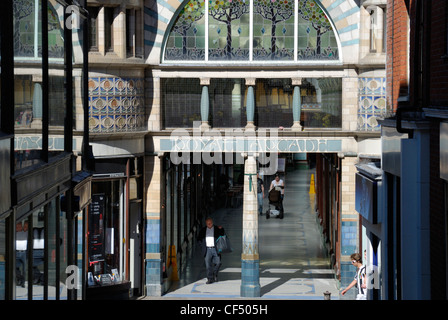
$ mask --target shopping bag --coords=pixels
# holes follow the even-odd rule
[[[220,253],[229,253],[233,251],[232,247],[231,246],[229,238],[228,239],[227,235],[225,235],[218,237],[218,239],[216,241],[216,248],[219,254]]]

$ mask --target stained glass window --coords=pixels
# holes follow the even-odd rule
[[[165,56],[165,60],[204,60],[205,56],[205,0],[191,0],[180,12],[170,34],[166,45]]]
[[[209,60],[249,60],[249,1],[241,0],[209,0],[209,34],[208,38],[209,48]]]
[[[13,2],[14,10],[14,49],[15,57],[42,58],[42,43],[40,35],[41,31],[41,23],[39,13],[41,6],[41,1],[35,0],[18,0]],[[63,15],[57,13],[57,9],[61,9],[63,13],[63,7],[55,1],[48,1],[48,28],[49,58],[64,58],[63,31]]]
[[[298,60],[333,60],[338,58],[338,48],[335,36],[330,22],[322,9],[318,6],[314,0],[299,0],[298,3],[298,49],[297,56]]]
[[[35,1],[32,0],[13,1],[14,11],[14,53],[15,57],[34,57],[41,56],[42,50],[41,42],[35,39],[34,34],[39,31],[35,30],[40,27],[40,23],[36,18]],[[40,10],[40,1],[36,4],[39,6],[38,10]]]
[[[313,0],[192,0],[183,7],[172,26],[165,45],[164,61],[269,61],[276,60],[296,62],[311,60],[339,60],[339,53],[337,39],[331,23],[323,9]]]
[[[253,25],[254,39],[253,60],[294,60],[294,0],[262,0],[254,2],[254,23]]]
[[[48,0],[48,42],[49,58],[57,58],[64,59],[64,47],[63,28],[64,18],[63,13],[64,8],[58,3],[54,0]]]

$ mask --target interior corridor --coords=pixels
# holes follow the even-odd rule
[[[329,268],[329,258],[326,254],[322,242],[321,235],[314,210],[314,202],[315,194],[310,193],[310,182],[315,170],[301,168],[289,169],[286,175],[281,177],[285,180],[284,219],[274,218],[266,219],[266,212],[268,208],[267,189],[272,181],[264,181],[265,189],[265,196],[263,208],[263,215],[259,215],[259,245],[261,298],[272,299],[324,299],[323,293],[327,291],[331,293],[331,299],[339,299],[338,289],[333,270]],[[186,265],[179,273],[179,281],[174,281],[164,298],[240,298],[241,269],[242,224],[243,205],[236,208],[221,208],[211,214],[215,225],[223,226],[232,243],[233,253],[222,254],[222,264],[219,275],[219,281],[211,284],[206,284],[206,273],[204,260],[200,253],[200,248],[194,244],[191,256]]]

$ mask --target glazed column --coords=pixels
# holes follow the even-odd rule
[[[300,131],[302,130],[302,126],[300,125],[301,109],[301,104],[300,87],[302,80],[301,78],[295,78],[297,79],[292,79],[292,84],[294,88],[293,95],[293,126],[291,127],[292,131]]]
[[[245,165],[243,207],[243,219],[242,252],[241,261],[242,265],[241,297],[260,297],[259,268],[258,234],[257,194],[256,193],[257,184],[256,171],[257,170],[255,157],[251,155],[245,160]]]
[[[163,168],[163,152],[156,156],[145,156],[145,183],[146,197],[145,224],[146,228],[145,235],[145,287],[147,296],[162,296],[163,266],[161,251],[161,234],[162,230],[161,217],[162,199],[163,181],[164,177]],[[147,139],[146,149],[149,150],[152,139]]]
[[[254,121],[255,105],[254,89],[255,83],[255,78],[248,78],[244,81],[246,81],[246,85],[248,86],[246,105],[247,123],[245,129],[245,130],[250,131],[254,131],[255,129]]]
[[[34,89],[33,93],[32,110],[32,118],[31,127],[34,128],[42,128],[42,107],[43,103],[42,92],[42,76],[38,75],[40,76],[33,75]]]
[[[202,132],[203,131],[210,129],[210,126],[208,122],[209,116],[209,96],[208,87],[210,84],[210,79],[208,78],[200,78],[200,83],[202,87],[201,102],[201,124],[200,128]]]

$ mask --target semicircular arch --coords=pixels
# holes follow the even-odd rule
[[[195,34],[197,35],[202,27],[203,33],[207,33],[205,25],[203,25],[196,29],[192,28],[188,29],[187,23],[192,21],[197,18],[202,19],[202,23],[206,23],[206,15],[196,14],[184,16],[187,8],[188,7],[201,7],[197,4],[203,4],[202,9],[205,13],[206,2],[199,0],[184,0],[175,6],[167,5],[169,10],[163,10],[164,21],[167,22],[165,30],[158,30],[157,33],[163,36],[159,45],[161,48],[160,57],[160,61],[165,62],[177,59],[166,59],[167,55],[167,46],[171,45],[171,56],[176,58],[180,61],[191,60],[181,56],[187,52],[185,46],[189,42],[194,50],[187,53],[190,57],[194,57],[196,62],[203,59],[207,61],[209,60],[205,57],[211,53],[205,50],[211,46],[204,44],[208,42],[207,34],[202,35],[202,40],[195,39]],[[342,41],[341,34],[347,39],[347,32],[348,32],[358,28],[357,22],[353,23],[357,19],[353,19],[353,15],[359,14],[359,8],[353,0],[347,1],[329,0],[325,1],[311,0],[295,0],[301,5],[307,5],[313,2],[324,14],[320,17],[326,16],[322,21],[328,20],[328,25],[327,29],[332,31],[334,35],[333,46],[337,51],[337,59],[323,59],[321,60],[335,60],[342,61],[342,47],[356,43],[357,39],[351,39],[348,41]],[[297,47],[300,47],[299,40],[292,40],[291,34],[289,34],[289,38],[285,35],[281,40],[283,41],[283,47],[279,46],[271,46],[271,48],[277,48],[277,52],[281,53],[284,57],[291,54],[288,50],[292,51],[293,49],[291,43],[295,41],[294,47],[295,55],[293,62],[303,61],[300,56],[297,59]],[[268,41],[264,41],[265,45],[258,48],[253,34],[251,39],[246,39],[246,46],[241,49],[241,45],[237,47],[240,50],[237,52],[240,56],[247,57],[247,53],[242,52],[245,50],[249,50],[247,43],[254,43],[250,49],[252,50],[252,56],[257,49],[257,59],[246,59],[249,60],[263,60],[263,58],[259,59],[259,52],[266,51],[265,53],[270,50]],[[238,39],[240,43],[242,38],[244,39],[241,34],[245,30],[233,28],[233,32],[235,33],[234,39]],[[213,41],[216,42],[222,41],[223,37],[228,37],[229,32],[225,33],[225,28],[220,28],[218,23],[218,26],[214,25],[214,29],[218,32],[224,30],[224,36]],[[226,51],[225,44],[215,50],[217,52],[224,56]],[[280,26],[280,33],[287,34],[287,29],[283,20],[283,25]],[[176,28],[176,34],[178,35],[176,39],[170,39],[174,28]],[[313,32],[318,32],[318,29],[326,29],[319,25]],[[182,19],[183,27],[176,26],[176,25]],[[239,19],[248,12],[240,13]],[[326,53],[335,54],[335,53],[327,49]],[[302,49],[302,54],[306,49],[306,45],[300,49]],[[268,60],[279,60],[278,56],[273,59],[265,59]],[[314,21],[309,24],[315,26],[316,21]],[[317,49],[316,48],[318,55],[323,53]],[[198,49],[198,43],[204,47]],[[231,59],[235,61],[235,53],[231,58]],[[307,32],[313,31],[312,28],[308,28]],[[224,4],[224,1],[215,1],[220,3]],[[281,8],[279,8],[279,17],[281,14]],[[274,50],[267,54],[271,56]],[[325,46],[326,49],[331,48],[331,46]],[[309,48],[308,50],[307,55],[310,56]],[[189,37],[186,32],[191,32]],[[327,45],[329,41],[327,38],[326,43]],[[353,32],[349,34],[353,37]],[[289,43],[289,47],[284,43]],[[230,61],[230,55],[228,55],[228,59]],[[268,28],[260,29],[263,31]],[[275,39],[279,38],[277,34]],[[315,35],[316,38],[321,35]],[[236,3],[239,1],[235,1],[232,3]],[[350,6],[346,6],[348,2]],[[163,15],[161,11],[159,15]],[[317,61],[321,59],[313,59]],[[260,3],[264,1],[257,1]],[[219,58],[213,60],[220,60]],[[305,16],[306,20],[306,14],[301,17]],[[240,0],[242,3],[244,0]],[[296,14],[298,17],[300,14]],[[319,40],[313,40],[317,42]],[[184,35],[181,34],[183,31]],[[288,60],[287,58],[283,60]]]

